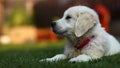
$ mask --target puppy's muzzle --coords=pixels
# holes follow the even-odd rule
[[[51,25],[53,29],[56,25],[56,22],[52,22]]]
[[[62,34],[68,32],[65,30],[61,30],[61,29],[57,24],[57,22],[53,22],[52,24],[51,22],[52,29],[54,33],[58,34]]]

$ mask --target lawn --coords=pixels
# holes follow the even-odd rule
[[[119,68],[120,66],[120,55],[117,55],[106,57],[101,58],[101,59],[88,62],[82,63],[70,63],[69,64],[68,59],[56,62],[51,62],[53,63],[47,62],[39,62],[39,60],[45,58],[54,56],[55,54],[62,53],[63,51],[63,45],[66,43],[62,41],[55,43],[50,43],[50,42],[46,44],[42,44],[34,43],[29,44],[13,45],[12,44],[6,45],[1,45],[0,48],[0,68],[108,68],[106,67],[113,68]]]

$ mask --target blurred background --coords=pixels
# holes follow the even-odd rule
[[[51,22],[58,19],[62,17],[63,14],[66,9],[72,6],[81,5],[85,5],[90,7],[96,11],[99,15],[100,20],[102,25],[105,29],[108,32],[116,36],[116,37],[120,37],[120,0],[0,0],[0,43],[5,44],[13,43],[14,44],[19,44],[31,42],[39,42],[37,43],[45,42],[49,42],[47,41],[53,42],[57,42],[58,40],[62,40],[62,38],[61,37],[57,37],[51,30],[50,26]]]

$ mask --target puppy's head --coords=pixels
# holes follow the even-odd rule
[[[52,26],[53,32],[55,32],[57,34],[62,35],[66,35],[73,34],[77,37],[79,37],[86,33],[88,30],[95,26],[97,22],[99,22],[98,16],[97,16],[96,12],[89,8],[84,6],[74,6],[76,7],[72,7],[68,9],[64,12],[64,14],[62,18],[56,21],[51,24]]]

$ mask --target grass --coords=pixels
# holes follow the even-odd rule
[[[14,44],[5,45],[1,45],[0,48],[0,68],[108,68],[106,67],[113,68],[119,68],[120,66],[120,55],[116,55],[107,57],[104,57],[98,60],[94,60],[89,62],[81,63],[70,63],[69,64],[68,59],[50,63],[51,62],[39,62],[39,60],[45,58],[54,56],[55,54],[62,53],[63,51],[63,45],[66,43],[61,41],[56,43],[39,44],[36,43],[30,44],[12,45]]]

